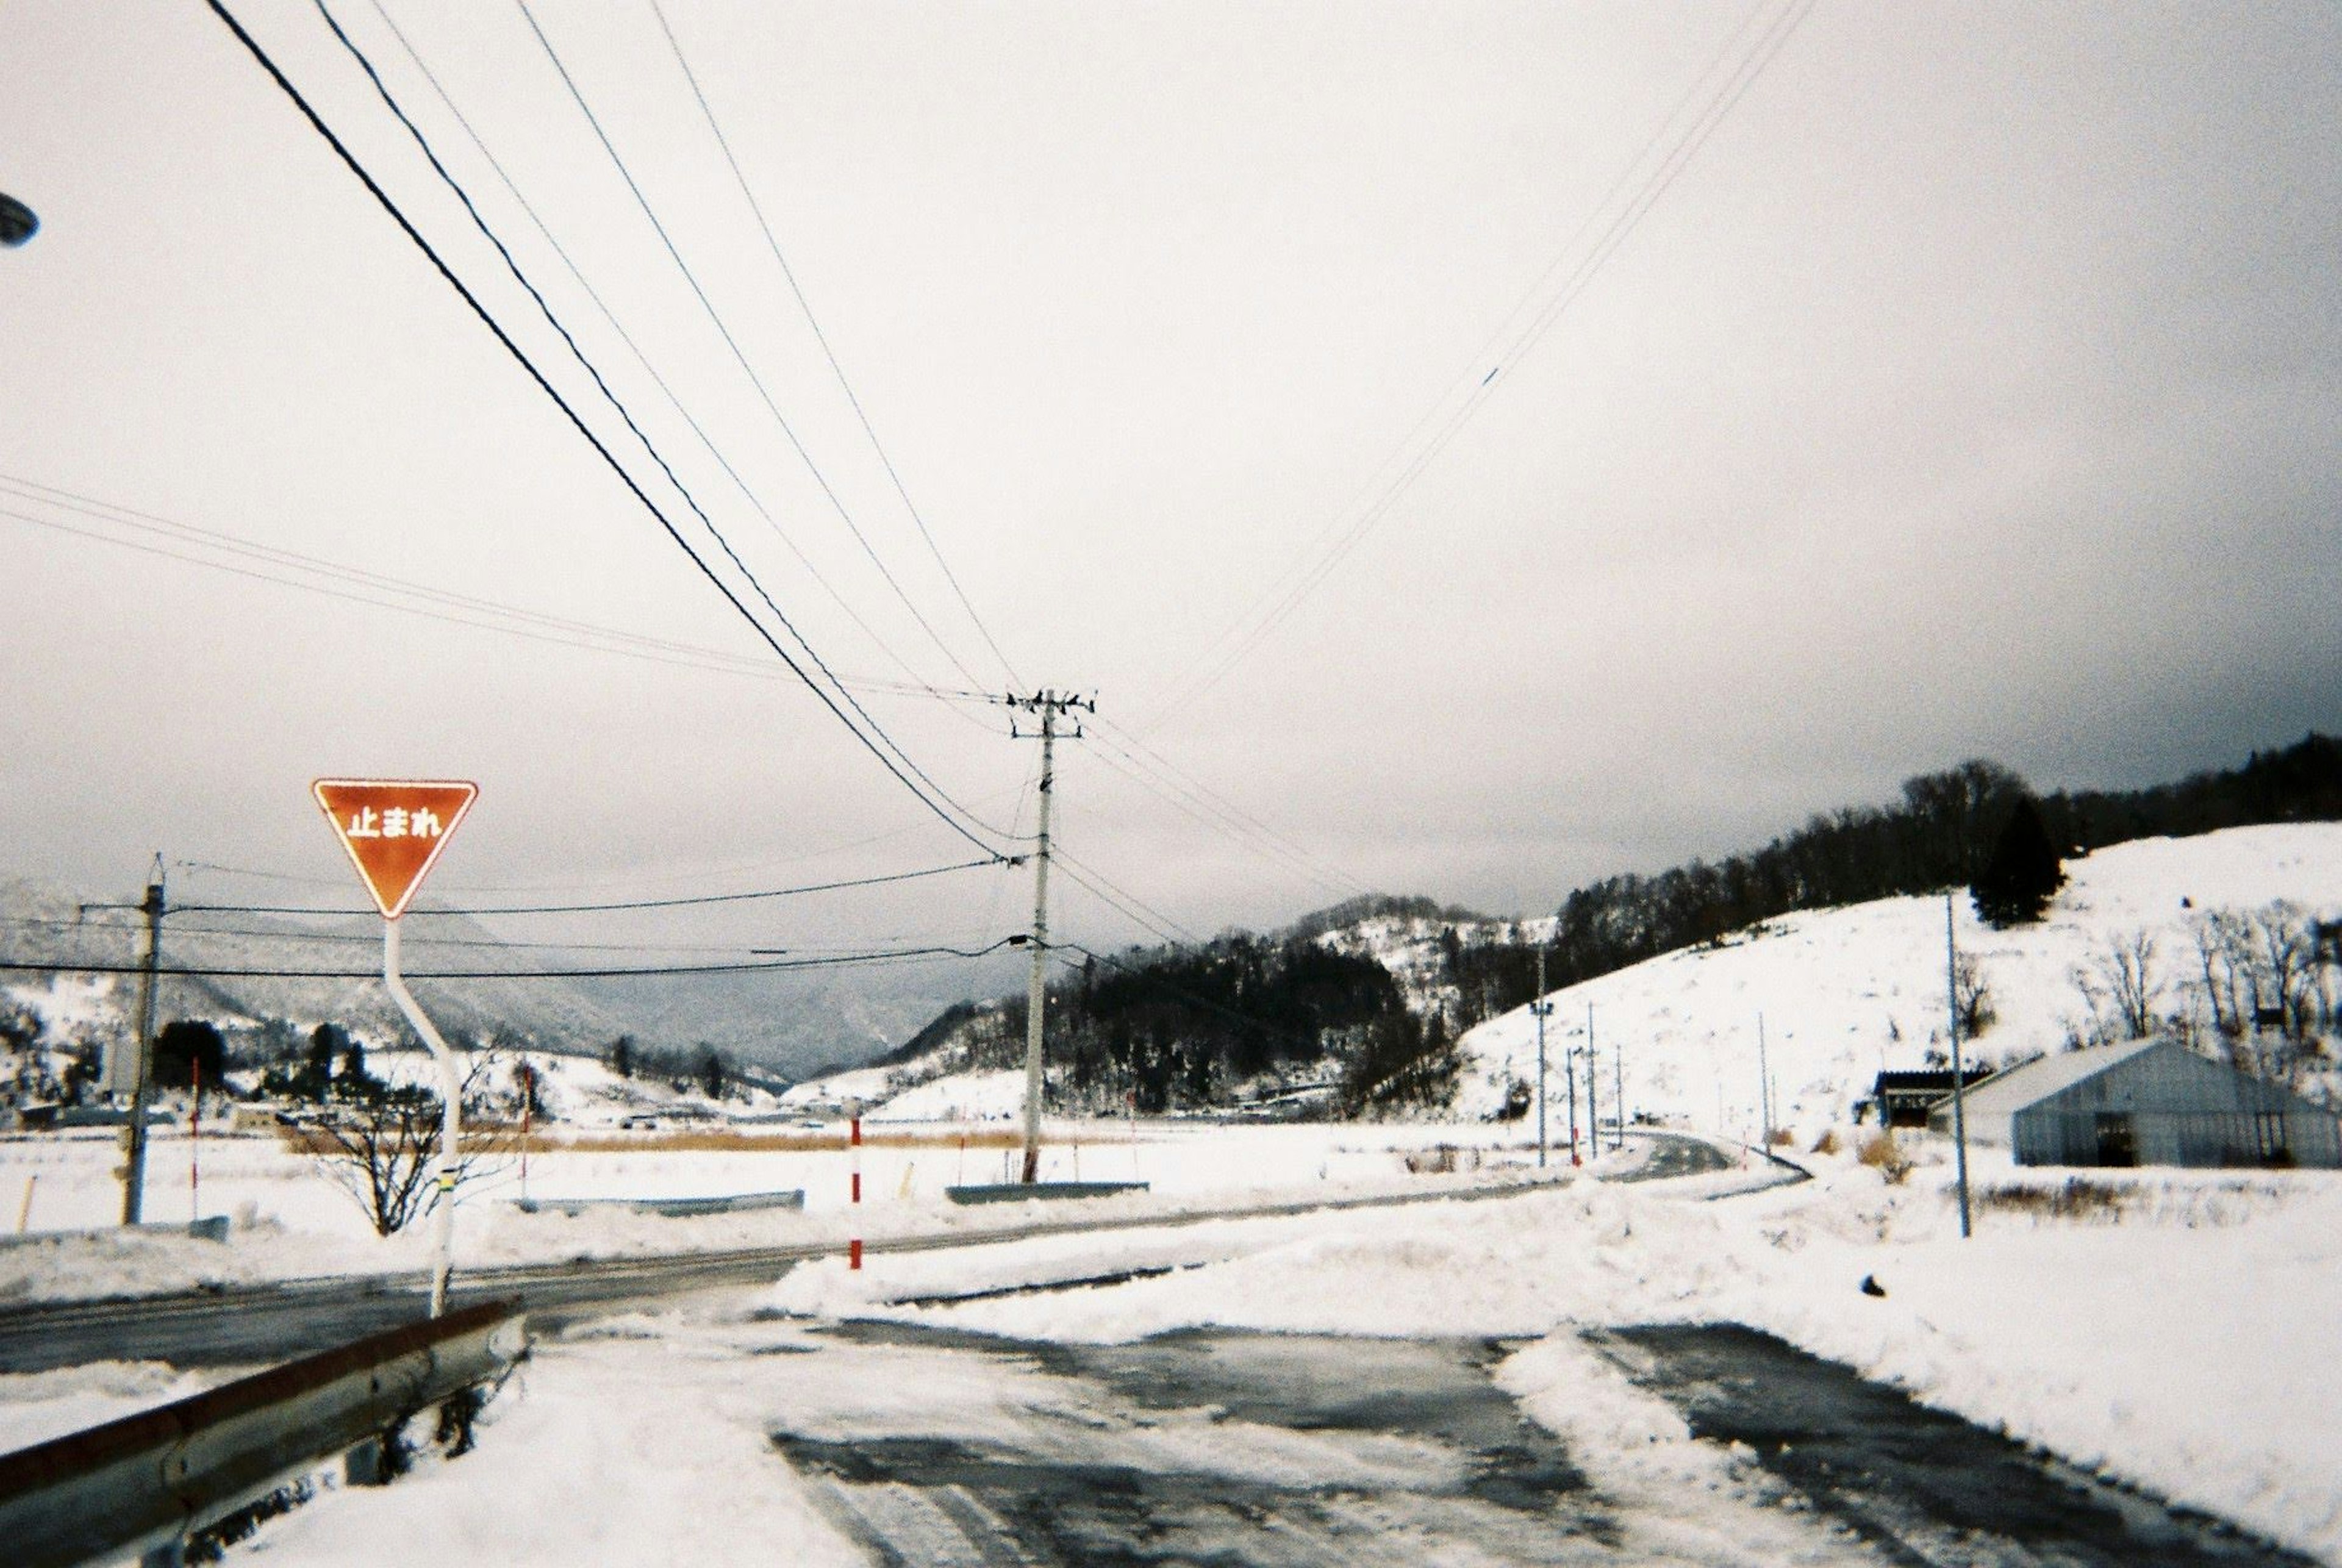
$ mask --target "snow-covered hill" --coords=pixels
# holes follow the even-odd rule
[[[1759,1123],[1759,1015],[1780,1119],[1807,1133],[1847,1118],[1878,1070],[1919,1068],[1947,1035],[1945,900],[1909,896],[1786,916],[1726,938],[1725,945],[1682,950],[1553,994],[1546,1049],[1556,1120],[1564,1050],[1586,1044],[1590,1008],[1603,1121],[1608,1122],[1621,1054],[1626,1109],[1745,1134]],[[2069,880],[2041,924],[1997,933],[1977,920],[1964,894],[1952,901],[1957,946],[1977,959],[1997,1019],[1971,1048],[1996,1062],[2057,1050],[2087,1006],[2072,978],[2118,937],[2144,931],[2155,937],[2162,1013],[2178,1005],[2177,985],[2196,965],[2190,918],[2217,908],[2254,910],[2283,899],[2328,919],[2342,912],[2342,824],[2244,827],[2186,839],[2147,839],[2109,847],[2067,865]],[[1500,1104],[1508,1078],[1536,1078],[1535,1019],[1526,1007],[1487,1021],[1463,1037],[1469,1063],[1456,1113],[1485,1115]]]

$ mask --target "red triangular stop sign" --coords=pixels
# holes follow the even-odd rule
[[[397,920],[478,793],[475,784],[458,781],[325,779],[315,782],[312,791],[385,919]]]

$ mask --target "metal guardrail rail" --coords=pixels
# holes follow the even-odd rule
[[[163,1406],[0,1456],[0,1542],[11,1568],[65,1568],[97,1558],[170,1548],[195,1531],[261,1496],[317,1462],[365,1443],[401,1419],[502,1373],[525,1344],[516,1301],[495,1301],[374,1335],[230,1383]]]

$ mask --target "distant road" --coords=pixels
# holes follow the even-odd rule
[[[0,1372],[25,1373],[103,1360],[155,1360],[182,1366],[244,1365],[287,1360],[425,1315],[428,1282],[416,1274],[330,1277],[127,1298],[35,1304],[0,1310]],[[845,1243],[827,1243],[458,1271],[450,1295],[458,1303],[517,1295],[534,1318],[557,1320],[586,1309],[678,1293],[770,1283],[797,1263],[845,1254]],[[1472,1186],[1188,1211],[1159,1216],[1071,1216],[1006,1226],[869,1240],[864,1250],[872,1254],[922,1252],[1072,1233],[1177,1227],[1226,1220],[1517,1195],[1544,1184],[1530,1177]]]
[[[0,1309],[0,1373],[27,1373],[105,1360],[152,1360],[185,1367],[245,1365],[282,1361],[423,1317],[427,1308],[427,1280],[422,1273],[328,1277],[125,1298],[43,1303]],[[533,1318],[548,1325],[596,1308],[682,1293],[771,1283],[797,1263],[844,1254],[844,1243],[826,1241],[796,1245],[459,1270],[450,1293],[456,1303],[518,1295]],[[1559,1179],[1558,1174],[1431,1190],[1220,1207],[1156,1216],[1071,1215],[995,1228],[871,1239],[864,1250],[872,1254],[916,1253],[1065,1234],[1178,1227],[1223,1221],[1517,1195]],[[1638,1128],[1651,1153],[1645,1167],[1618,1180],[1648,1180],[1731,1169],[1737,1154],[1695,1136]]]

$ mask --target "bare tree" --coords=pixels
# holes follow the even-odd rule
[[[324,1106],[295,1125],[296,1143],[316,1159],[325,1174],[359,1203],[379,1235],[387,1237],[429,1213],[441,1199],[432,1171],[440,1147],[443,1098],[423,1084],[386,1083],[364,1074],[333,1079]],[[480,1124],[473,1117],[491,1108],[487,1084],[501,1057],[493,1050],[470,1053],[461,1098],[468,1126],[452,1165],[457,1190],[499,1169],[514,1140],[509,1129],[499,1124]]]
[[[2147,1037],[2156,1024],[2154,1006],[2162,988],[2155,974],[2157,946],[2154,935],[2143,929],[2122,934],[2110,935],[2092,963],[2122,1040],[2137,1040]]]
[[[1997,1022],[1997,1013],[1979,961],[1973,954],[1960,953],[1956,958],[1953,974],[1954,999],[1963,1037],[1972,1041]]]

